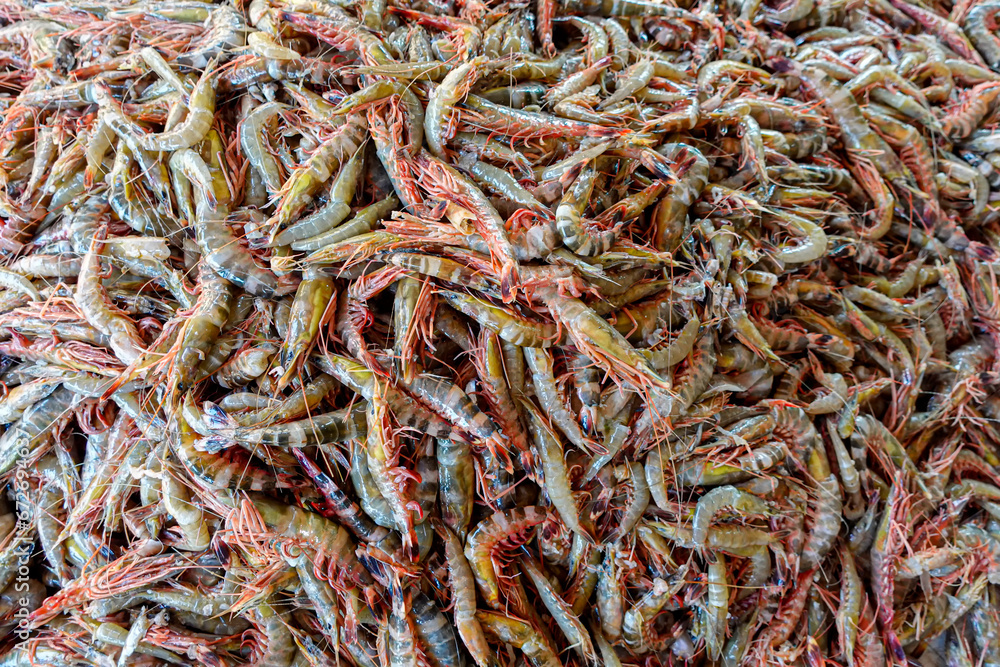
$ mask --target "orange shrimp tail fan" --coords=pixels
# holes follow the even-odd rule
[[[500,275],[500,285],[501,297],[504,303],[512,303],[516,297],[516,291],[520,284],[520,277],[517,263],[510,262],[503,265]]]

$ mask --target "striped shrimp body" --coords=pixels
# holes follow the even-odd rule
[[[801,564],[802,570],[810,570],[819,567],[830,550],[840,531],[843,506],[839,482],[830,469],[824,449],[817,446],[809,454],[808,469],[816,484],[814,505],[812,515],[812,528],[802,550]]]
[[[178,417],[170,438],[170,448],[192,477],[208,488],[218,492],[226,489],[239,490],[253,490],[258,491],[282,485],[274,474],[261,467],[251,458],[250,454],[241,448],[232,448],[216,453],[202,451],[197,445],[197,434],[188,423],[186,415]],[[194,406],[188,393],[184,399],[189,405]]]
[[[321,356],[314,355],[310,358],[312,362],[368,401],[373,400],[377,390],[382,390],[382,398],[387,404],[395,420],[400,426],[435,437],[445,438],[457,435],[451,423],[438,416],[427,407],[393,385],[379,387],[376,375],[362,364],[344,356],[328,353]]]
[[[977,4],[970,9],[966,17],[963,27],[970,40],[987,65],[995,69],[1000,67],[1000,40],[995,33],[1000,27],[998,19],[1000,15],[1000,3],[992,1]]]
[[[486,413],[482,411],[462,389],[444,378],[423,373],[416,376],[409,382],[400,377],[400,385],[419,399],[448,422],[455,425],[459,431],[467,434],[475,440],[492,447],[503,447],[501,436],[495,425]]]
[[[464,663],[461,656],[455,630],[445,615],[429,597],[420,592],[413,594],[411,608],[414,628],[428,659],[434,667],[462,667]]]
[[[475,320],[484,327],[496,332],[502,339],[526,348],[542,348],[549,347],[557,343],[559,338],[557,327],[551,323],[531,320],[522,317],[514,312],[469,295],[451,291],[441,290],[437,293],[444,297],[451,306]]]
[[[329,413],[315,415],[306,419],[266,427],[254,428],[240,426],[219,407],[208,403],[206,412],[210,429],[215,434],[201,445],[212,449],[221,446],[220,440],[230,440],[251,448],[258,446],[285,448],[300,448],[324,445],[362,437],[367,433],[364,404]]]
[[[387,529],[376,524],[340,487],[331,476],[322,471],[313,460],[302,449],[296,448],[292,450],[296,459],[316,485],[317,489],[323,496],[328,514],[323,514],[328,518],[335,518],[346,527],[358,538],[366,542],[378,543],[388,535]]]
[[[617,228],[595,232],[589,231],[582,217],[595,185],[598,174],[596,167],[591,164],[584,168],[573,184],[564,195],[556,209],[556,228],[566,247],[575,253],[585,256],[597,255],[609,251],[617,239]]]

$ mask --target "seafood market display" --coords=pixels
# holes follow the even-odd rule
[[[0,666],[425,667],[1000,665],[1000,3],[995,0],[291,0],[11,2],[0,4],[0,545]]]

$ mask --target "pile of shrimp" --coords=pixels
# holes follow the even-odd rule
[[[1000,0],[301,0],[10,2],[0,13],[0,666],[557,667],[800,665],[811,666],[1000,665]]]

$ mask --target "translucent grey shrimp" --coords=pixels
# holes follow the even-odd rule
[[[1000,44],[995,33],[997,26],[997,17],[1000,13],[1000,3],[987,1],[972,7],[966,16],[963,27],[971,42],[987,64],[994,69],[1000,68]]]
[[[760,514],[765,514],[769,511],[767,503],[758,497],[732,486],[715,487],[707,493],[698,501],[692,521],[693,531],[692,538],[696,546],[704,547],[712,519],[716,513],[725,509],[730,509],[741,513]]]
[[[686,567],[674,574],[674,581],[670,582],[658,577],[653,579],[652,586],[624,615],[622,630],[622,636],[627,646],[638,652],[667,649],[672,641],[669,637],[664,640],[659,640],[653,635],[652,620],[661,611],[684,584],[683,577]]]
[[[798,65],[785,60],[772,62],[773,66],[780,71],[792,70],[798,75],[802,75],[803,81],[813,89],[843,133],[843,141],[852,151],[861,151],[873,162],[881,176],[893,183],[906,183],[902,162],[885,142],[872,131],[858,105],[849,92],[840,86],[828,75],[815,67]]]
[[[177,126],[172,129],[159,134],[143,134],[137,140],[138,145],[149,151],[170,151],[190,148],[205,138],[215,117],[215,102],[217,82],[216,74],[210,64],[203,73],[189,96],[187,116]]]
[[[277,278],[272,272],[258,267],[247,249],[243,247],[225,220],[226,209],[220,202],[218,207],[211,206],[209,194],[196,189],[195,194],[197,218],[194,222],[195,237],[206,263],[219,275],[256,296],[270,298],[274,296],[277,286]],[[228,190],[224,182],[222,186]]]
[[[438,293],[446,299],[451,306],[473,319],[481,325],[495,332],[503,339],[521,347],[530,348],[541,348],[550,347],[558,341],[558,330],[552,323],[534,321],[523,318],[514,312],[495,305],[471,295],[439,289]]]
[[[411,609],[415,630],[431,662],[439,667],[462,666],[463,662],[460,656],[458,642],[454,629],[444,614],[430,598],[418,591],[413,595]]]
[[[444,540],[445,554],[453,596],[455,622],[459,635],[478,667],[489,667],[495,663],[495,659],[476,616],[476,605],[475,582],[472,571],[462,549],[460,539],[446,527],[437,525],[437,531]]]
[[[297,557],[285,556],[286,561],[295,568],[302,590],[306,594],[314,609],[318,620],[324,632],[333,642],[337,642],[339,638],[339,622],[337,614],[337,603],[336,592],[330,584],[317,576],[307,555],[303,553]]]
[[[133,321],[111,303],[106,290],[101,281],[100,252],[104,245],[103,238],[95,238],[81,266],[74,299],[87,321],[99,331],[109,337],[109,344],[119,358],[126,364],[130,364],[138,359],[145,350],[145,344],[140,337]]]
[[[172,470],[170,466],[165,466],[161,473],[161,496],[166,510],[176,521],[184,537],[184,542],[176,544],[176,548],[193,551],[201,551],[207,548],[211,540],[211,536],[205,516],[201,507],[191,502],[192,492],[183,481],[176,476],[176,471]]]
[[[599,231],[595,233],[586,230],[583,215],[599,173],[593,164],[588,164],[565,194],[556,209],[556,228],[567,248],[580,255],[591,256],[607,252],[617,240],[617,229]]]
[[[616,469],[616,477],[622,477],[626,474],[631,486],[631,499],[623,512],[619,523],[611,537],[616,541],[623,539],[630,534],[642,517],[649,505],[651,496],[643,466],[636,462],[630,462],[622,469],[628,472],[623,474]]]
[[[153,189],[153,193],[161,203],[169,203],[169,180],[165,165],[139,143],[144,134],[141,128],[126,116],[106,85],[100,85],[95,90],[95,98],[101,109],[100,113],[105,122],[120,138],[118,153],[125,157],[124,148],[128,149],[127,157],[141,166],[143,175]]]
[[[569,642],[585,661],[591,664],[597,664],[597,655],[588,631],[584,625],[572,609],[559,594],[535,563],[527,558],[520,558],[521,566],[533,583],[541,601]]]
[[[581,407],[579,416],[581,425],[586,432],[591,433],[597,432],[597,412],[600,402],[601,395],[600,388],[600,373],[590,360],[577,352],[570,357],[570,368],[573,373],[574,387],[577,397],[580,401]]]
[[[808,466],[810,473],[815,480],[817,496],[812,514],[813,522],[812,528],[803,547],[801,564],[802,570],[810,570],[820,565],[831,548],[840,530],[840,521],[842,514],[842,503],[840,487],[836,477],[830,470],[826,460],[826,455],[818,448],[810,452]]]
[[[471,520],[474,503],[475,475],[474,461],[469,444],[460,441],[448,439],[439,439],[437,443],[437,453],[442,511],[442,517],[446,524],[460,536],[464,538]]]
[[[171,367],[176,375],[175,383],[178,389],[183,392],[188,390],[197,378],[199,365],[206,357],[211,347],[229,318],[233,295],[228,283],[206,268],[202,268],[199,280],[201,290],[195,303],[194,310],[186,321],[179,337],[179,347]]]
[[[572,488],[563,450],[559,439],[542,415],[533,405],[526,401],[521,404],[528,416],[529,428],[541,461],[547,494],[566,526],[575,532],[580,533],[587,539],[592,539],[580,519],[581,513],[576,496]]]
[[[313,200],[315,195],[330,178],[335,170],[357,152],[363,143],[368,129],[368,124],[365,116],[360,114],[350,114],[338,124],[333,135],[318,146],[304,163],[292,171],[288,179],[282,187],[281,196],[274,214],[268,222],[272,237],[291,224]]]
[[[721,658],[721,663],[723,667],[737,667],[743,662],[750,644],[751,636],[757,622],[757,612],[750,614],[750,618],[740,623],[726,643]]]
[[[658,371],[663,371],[681,362],[691,353],[698,338],[701,323],[698,317],[692,314],[676,338],[666,345],[647,350],[643,349],[639,350],[640,354],[647,358],[652,368]]]
[[[196,48],[177,55],[174,59],[175,63],[198,70],[206,70],[214,59],[224,59],[228,53],[245,46],[248,30],[241,14],[229,7],[216,5],[210,11],[206,23],[206,29]]]
[[[259,173],[268,192],[272,196],[280,190],[283,184],[277,159],[272,155],[264,137],[265,127],[273,116],[285,109],[290,108],[285,104],[272,101],[255,107],[244,116],[240,123],[239,128],[240,145],[252,168]]]
[[[37,491],[34,506],[34,522],[43,553],[56,578],[62,585],[66,585],[71,579],[70,569],[66,559],[67,545],[59,540],[61,521],[64,512],[63,508],[65,493],[56,482],[43,483]],[[39,463],[39,467],[44,466],[48,462],[44,459]]]
[[[690,159],[691,163],[687,170],[671,187],[668,194],[661,200],[653,214],[655,227],[654,246],[659,250],[673,250],[682,238],[687,220],[688,209],[701,194],[708,181],[709,164],[706,158],[695,148],[689,145],[673,143],[660,146],[656,150],[669,160],[681,158]]]
[[[845,656],[848,667],[853,667],[855,663],[854,651],[858,635],[861,610],[865,595],[862,581],[859,576],[852,553],[846,546],[840,549],[840,559],[842,568],[842,580],[840,592],[840,602],[836,615],[836,624],[841,647],[841,652]]]
[[[225,361],[215,372],[213,377],[220,386],[229,389],[235,389],[245,386],[264,375],[270,366],[272,360],[279,350],[275,345],[268,343],[258,345],[241,350]]]
[[[655,68],[652,62],[645,60],[639,60],[620,74],[613,94],[606,98],[598,105],[598,109],[608,109],[634,95],[648,84],[654,75]]]
[[[512,201],[521,207],[545,214],[548,210],[530,192],[523,187],[505,170],[481,161],[477,161],[468,169],[476,182],[493,192]]]
[[[707,599],[705,607],[705,614],[703,622],[707,653],[711,659],[716,660],[721,657],[726,630],[729,606],[729,589],[725,558],[721,553],[715,552],[713,561],[708,564],[707,581]]]
[[[588,67],[578,70],[547,90],[543,99],[550,105],[554,106],[571,96],[581,92],[593,84],[597,78],[613,62],[609,56],[598,60]]]
[[[410,604],[410,595],[400,589],[399,584],[394,584],[391,590],[391,610],[388,621],[388,641],[386,642],[388,651],[388,667],[417,667],[416,640],[414,623],[409,612]]]
[[[9,265],[9,270],[24,276],[28,276],[40,278],[57,277],[74,277],[79,275],[83,260],[79,257],[68,253],[55,255],[47,254],[34,254],[21,257]]]
[[[291,249],[298,251],[317,251],[321,249],[372,231],[378,223],[399,206],[399,200],[394,194],[384,199],[376,202],[358,211],[353,218],[325,232],[312,237],[291,242]]]
[[[274,239],[270,245],[277,246],[290,245],[297,241],[317,237],[336,227],[351,214],[350,204],[354,197],[358,182],[364,168],[364,150],[358,150],[341,168],[330,189],[328,202],[314,213],[282,230]]]
[[[374,521],[381,526],[396,530],[396,523],[392,511],[375,482],[368,465],[367,451],[358,441],[351,444],[351,462],[350,477],[361,506],[365,513]]]
[[[0,402],[0,423],[7,424],[19,419],[26,410],[39,401],[45,398],[59,387],[61,380],[41,378],[12,388]]]
[[[615,642],[621,637],[624,615],[625,598],[621,580],[621,568],[617,561],[618,556],[615,546],[605,549],[604,559],[598,574],[598,578],[596,586],[596,602],[600,624],[599,631],[595,631],[595,637],[602,635]]]
[[[467,95],[471,87],[482,74],[488,61],[485,56],[479,56],[468,61],[451,70],[430,95],[423,121],[428,146],[435,155],[440,156],[444,154],[446,144],[449,138],[446,134],[446,129],[450,124],[450,118],[458,102]]]
[[[525,358],[530,369],[536,397],[550,420],[574,445],[585,451],[591,450],[594,445],[583,432],[578,421],[571,411],[565,407],[565,402],[556,384],[552,355],[542,348],[524,347]]]
[[[644,0],[568,0],[563,3],[567,11],[606,17],[642,17],[663,16],[679,18],[688,16],[685,11],[672,6],[665,6]]]

